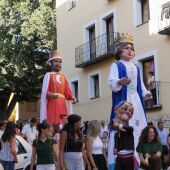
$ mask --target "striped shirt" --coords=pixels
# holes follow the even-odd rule
[[[14,161],[14,158],[12,154],[11,153],[11,149],[10,144],[7,140],[7,142],[3,142],[1,139],[2,148],[0,152],[0,159],[4,161]]]

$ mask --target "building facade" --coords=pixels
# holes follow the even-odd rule
[[[60,50],[63,57],[63,72],[68,76],[73,92],[78,99],[78,103],[74,105],[74,112],[81,115],[84,120],[99,119],[104,119],[109,120],[111,108],[111,91],[107,83],[110,66],[115,60],[113,53],[114,53],[114,43],[118,33],[129,33],[133,36],[134,40],[136,54],[134,61],[140,66],[143,79],[146,86],[152,92],[154,99],[152,102],[146,102],[146,109],[148,120],[156,120],[160,118],[169,119],[170,111],[170,107],[169,103],[170,99],[170,75],[169,65],[170,63],[169,51],[170,35],[170,19],[167,11],[170,10],[169,1],[167,0],[126,0],[128,1],[120,0],[92,0],[57,0],[57,35],[58,49]]]
[[[169,126],[170,114],[170,75],[169,67],[170,63],[170,59],[169,55],[170,51],[170,0],[164,0],[99,0],[56,0],[57,16],[57,45],[63,57],[63,71],[68,77],[72,90],[78,101],[73,107],[75,113],[80,114],[84,120],[100,119],[109,120],[111,109],[111,91],[108,85],[108,76],[111,64],[115,61],[114,55],[115,41],[119,33],[128,33],[133,36],[136,54],[134,61],[140,66],[143,79],[146,86],[152,93],[154,98],[152,102],[146,102],[146,112],[148,120],[156,121],[161,118],[165,120],[167,126]],[[21,113],[20,119],[27,119],[23,113],[27,113],[28,117],[39,115],[39,102],[37,103],[29,103],[25,105],[20,105],[19,109]]]
[[[40,100],[36,101],[38,102],[29,102],[19,103],[17,109],[17,114],[15,118],[16,120],[20,119],[18,120],[29,120],[33,117],[39,118],[40,108]]]

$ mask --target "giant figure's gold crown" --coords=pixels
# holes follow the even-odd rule
[[[132,36],[127,33],[119,33],[118,32],[117,37],[115,41],[115,47],[117,47],[122,43],[128,43],[133,44],[133,40]]]

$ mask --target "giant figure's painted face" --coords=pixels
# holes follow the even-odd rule
[[[126,102],[122,103],[123,104],[119,106],[119,104],[116,110],[118,120],[119,119],[121,119],[119,120],[123,122],[126,123],[132,118],[133,114],[134,111],[133,106],[130,102],[124,101]]]
[[[130,60],[135,56],[134,45],[130,43],[122,43],[120,44],[116,47],[115,52],[114,54],[116,59],[119,60],[120,60],[120,59],[129,61]]]
[[[134,48],[131,44],[127,44],[123,49],[122,47],[122,53],[120,55],[120,59],[122,59],[128,61],[134,58],[135,55]]]
[[[51,61],[51,70],[57,71],[57,72],[61,71],[62,64],[62,60],[60,59],[55,59]]]

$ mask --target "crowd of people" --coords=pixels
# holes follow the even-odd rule
[[[50,170],[59,169],[63,170],[70,169],[70,170],[99,169],[103,170],[107,169],[107,153],[108,129],[104,122],[104,121],[92,120],[94,121],[86,121],[81,124],[81,116],[74,114],[67,116],[62,116],[62,120],[61,124],[55,124],[49,125],[46,119],[41,124],[37,118],[30,119],[29,121],[25,121],[18,123],[8,121],[0,122],[0,141],[1,145],[0,156],[1,163],[2,163],[5,170],[13,170],[15,165],[18,161],[17,156],[17,152],[16,135],[22,136],[32,147],[32,156],[30,170],[34,169],[36,163],[36,169],[39,170]],[[103,140],[106,146],[104,147]]]
[[[99,120],[86,121],[81,124],[81,116],[74,114],[71,115],[64,117],[62,124],[54,124],[50,126],[45,119],[41,124],[36,118],[33,118],[23,126],[19,126],[13,122],[0,122],[1,147],[0,154],[0,158],[2,163],[5,168],[4,169],[10,170],[14,169],[15,162],[18,162],[17,155],[17,148],[15,135],[21,135],[32,147],[32,157],[30,170],[34,169],[36,163],[36,170],[47,170],[45,169],[53,170],[57,169],[58,170],[108,170],[108,141],[109,127],[110,125],[106,124],[104,120],[99,121]],[[129,168],[131,170],[136,166],[133,157],[135,150],[138,154],[141,163],[140,168],[144,170],[157,170],[166,169],[170,164],[170,134],[164,130],[164,125],[162,120],[159,120],[157,124],[157,128],[150,122],[141,132],[137,148],[134,147],[133,127],[129,126],[121,121],[125,120],[125,117],[121,117],[121,113],[125,106],[129,107],[127,110],[128,114],[133,112],[133,108],[128,102],[121,102],[117,108],[116,113],[120,115],[113,122],[110,122],[117,132],[114,139],[115,143],[113,152],[117,156],[116,161],[116,170],[121,170]],[[131,120],[129,116],[128,120]]]

